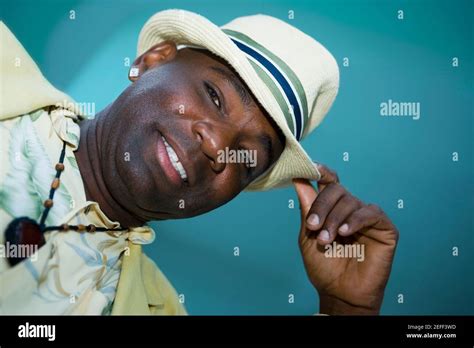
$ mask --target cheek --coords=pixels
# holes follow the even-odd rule
[[[109,164],[107,173],[107,179],[115,181],[119,180],[127,187],[130,194],[139,197],[144,197],[148,191],[155,189],[153,178],[150,172],[150,167],[146,164],[153,161],[153,141],[154,137],[145,129],[141,130],[134,127],[133,130],[127,130],[127,134],[121,134],[121,140],[110,144],[110,148],[108,152],[111,155],[106,160]]]
[[[172,117],[178,116],[192,118],[200,118],[206,116],[208,112],[201,79],[192,72],[181,69],[177,69],[173,68],[172,64],[166,64],[158,68],[148,72],[132,85],[128,91],[124,108],[127,109],[129,115],[133,113],[142,118],[148,115],[156,115],[158,113]],[[129,122],[135,121],[129,117]],[[168,122],[165,118],[162,122]]]
[[[161,93],[159,101],[160,108],[164,108],[169,113],[175,116],[193,118],[203,114],[202,106],[203,102],[200,96],[197,92],[197,89],[190,84],[185,86],[177,85],[171,86]]]
[[[138,86],[136,95],[144,96],[148,101],[163,107],[176,110],[180,105],[186,107],[195,99],[196,95],[197,85],[194,79],[188,74],[179,70],[168,68],[166,65],[143,76],[143,81],[136,81],[141,84]]]

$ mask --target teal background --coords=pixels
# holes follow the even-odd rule
[[[153,13],[165,8],[182,8],[198,12],[220,25],[238,16],[265,13],[286,20],[319,40],[332,52],[340,65],[341,77],[340,93],[326,120],[303,144],[313,158],[337,170],[343,184],[363,200],[379,204],[394,221],[400,231],[400,241],[382,309],[382,314],[474,314],[473,199],[472,124],[473,110],[473,1],[238,1],[97,1],[1,1],[1,17],[33,57],[49,80],[80,102],[95,102],[97,112],[114,100],[128,84],[125,57],[134,60],[137,36],[142,25]],[[186,220],[155,223],[157,240],[145,249],[171,280],[178,292],[185,295],[185,304],[190,314],[312,314],[318,311],[317,294],[306,278],[296,241],[299,227],[299,208],[288,209],[288,201],[297,199],[293,188],[262,193],[244,193],[222,208],[202,216]],[[379,104],[388,100],[421,102],[421,118],[417,121],[407,118],[384,118],[379,115]],[[459,68],[451,67],[452,57],[459,57]],[[350,67],[342,67],[343,57],[350,57]],[[459,162],[452,162],[452,152],[459,152]],[[404,199],[404,209],[397,209],[397,199]],[[397,20],[398,9],[404,10],[404,20]],[[345,150],[350,153],[350,162],[342,161]],[[76,20],[69,20],[69,10],[76,11]],[[459,247],[459,257],[452,256],[452,247]],[[397,294],[404,294],[404,304],[397,303]],[[294,10],[295,19],[288,20],[288,10]],[[240,247],[240,256],[233,256],[234,246]],[[290,293],[295,295],[295,303],[287,302]]]

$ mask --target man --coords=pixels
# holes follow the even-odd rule
[[[142,252],[140,245],[153,242],[154,232],[146,225],[147,221],[188,217],[207,212],[224,204],[244,190],[265,190],[294,183],[301,206],[300,246],[308,277],[320,295],[320,312],[327,314],[375,314],[379,312],[390,271],[398,235],[396,229],[379,207],[362,203],[338,183],[337,175],[324,166],[313,163],[298,142],[316,127],[327,113],[337,94],[339,79],[337,64],[329,52],[315,40],[282,21],[263,15],[239,18],[220,28],[197,14],[179,10],[157,12],[145,25],[140,34],[137,57],[129,74],[132,84],[94,119],[84,119],[69,98],[50,85],[12,34],[2,25],[2,66],[1,151],[2,156],[0,228],[8,230],[0,242],[23,241],[34,235],[36,221],[45,240],[35,253],[15,264],[2,259],[0,302],[2,313],[104,314],[186,314],[167,279]],[[345,244],[364,245],[366,254],[362,262],[352,257],[329,257],[324,249],[335,241]],[[225,150],[246,153],[241,161],[222,160],[219,155]],[[308,181],[318,180],[318,193]],[[248,162],[251,153],[256,153],[255,161]]]

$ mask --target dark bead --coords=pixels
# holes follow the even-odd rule
[[[45,244],[45,240],[40,228],[40,227],[36,221],[26,217],[22,217],[12,220],[6,229],[5,236],[6,244],[13,245],[28,245],[28,248],[16,248],[19,250],[26,250],[26,255],[17,255],[17,257],[8,257],[8,261],[12,267],[13,266],[30,256],[29,252],[36,252],[37,248],[38,248]]]
[[[62,163],[57,163],[55,167],[56,170],[59,171],[63,171],[64,169],[64,164]]]
[[[96,226],[92,224],[89,224],[87,227],[87,231],[90,232],[95,232],[96,230]]]
[[[64,231],[68,231],[69,229],[69,225],[67,224],[62,224],[61,226],[61,230]]]
[[[51,208],[53,205],[53,200],[49,199],[45,200],[43,204],[45,208]]]

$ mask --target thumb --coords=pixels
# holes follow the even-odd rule
[[[293,183],[295,187],[300,205],[302,221],[304,220],[308,212],[311,207],[317,196],[317,193],[315,189],[309,181],[305,179],[293,179]]]

